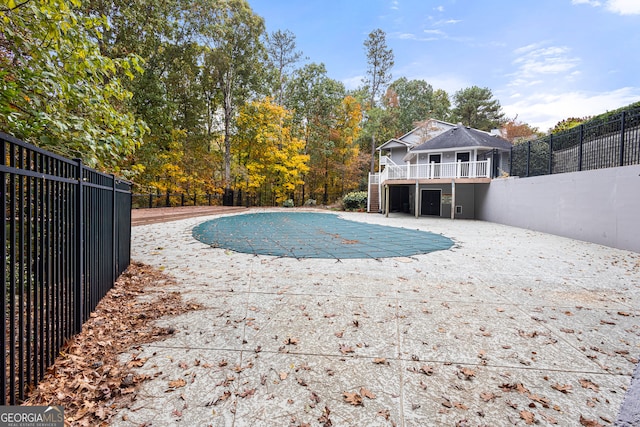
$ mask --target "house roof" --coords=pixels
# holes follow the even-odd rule
[[[377,150],[388,150],[392,148],[403,147],[412,147],[421,143],[425,138],[429,138],[456,126],[456,125],[436,119],[428,119],[410,131],[399,137],[390,139],[381,145],[377,147]]]
[[[426,151],[461,148],[494,148],[506,150],[510,149],[512,143],[502,138],[479,130],[458,125],[423,143],[412,148],[411,153]]]
[[[434,119],[429,119],[425,121],[420,124],[422,125],[417,126],[410,131],[406,133],[397,139],[403,140],[408,137],[414,133],[419,131],[423,131],[424,126],[428,124],[438,123],[442,126],[449,127],[453,127],[457,125],[451,123],[440,120]]]
[[[411,144],[407,142],[403,141],[399,139],[392,138],[383,144],[378,147],[377,150],[383,150],[391,148],[403,146],[408,148]]]

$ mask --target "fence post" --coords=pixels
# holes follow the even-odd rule
[[[117,196],[117,183],[115,174],[111,174],[112,182],[112,246],[112,267],[111,265],[112,278],[111,282],[113,286],[117,278],[117,214]]]
[[[77,176],[78,182],[77,186],[75,235],[76,233],[76,260],[75,283],[75,293],[76,297],[75,306],[75,333],[80,333],[81,331],[84,318],[84,227],[84,207],[83,164],[81,159],[76,159],[77,167]]]
[[[513,146],[512,144],[510,148],[509,167],[509,176],[513,176]]]
[[[621,115],[621,121],[620,142],[620,153],[619,166],[624,166],[624,162],[625,142],[625,111],[623,111]]]
[[[167,188],[166,199],[165,207],[170,207],[170,194],[168,189]]]
[[[549,159],[548,170],[548,174],[553,174],[553,135],[552,132],[549,136]]]
[[[181,193],[181,206],[184,206],[185,200],[184,193]]]
[[[151,192],[149,194],[149,206],[147,207],[152,208],[153,206],[152,207],[153,196]]]
[[[581,123],[580,127],[579,140],[578,167],[578,171],[582,171],[583,153],[583,131],[584,127]]]
[[[528,141],[527,146],[527,152],[526,171],[526,176],[529,177],[530,175],[530,166],[531,148],[531,141]]]
[[[7,374],[6,346],[2,349],[2,353],[0,356],[0,362],[3,368],[3,374],[0,380],[0,387],[2,390],[2,395],[0,402],[2,405],[6,405]],[[6,177],[5,172],[0,172],[1,184],[1,196],[3,204],[3,215],[5,215],[6,209]],[[4,307],[0,316],[1,327],[0,325],[2,337],[4,342],[7,335],[7,311]],[[7,290],[6,285],[7,281],[5,264],[1,269],[2,283],[2,296],[3,304],[6,304],[7,298]],[[7,254],[7,248],[6,243],[7,239],[4,219],[1,233],[3,238],[2,251],[3,256],[2,258],[6,264]],[[4,140],[0,140],[0,152],[1,162],[0,164],[5,165],[6,159],[6,143]]]
[[[207,194],[208,200],[208,206],[211,206],[211,194],[209,193]]]

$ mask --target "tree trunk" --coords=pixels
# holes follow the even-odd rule
[[[371,139],[371,152],[370,169],[370,173],[373,174],[375,173],[375,150],[376,148],[375,135],[372,134]]]

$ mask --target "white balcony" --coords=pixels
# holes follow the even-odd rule
[[[376,182],[383,183],[388,180],[418,180],[441,179],[464,178],[490,178],[491,170],[489,158],[488,160],[479,161],[448,163],[413,164],[407,165],[387,165],[381,173]]]

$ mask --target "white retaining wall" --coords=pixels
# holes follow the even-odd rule
[[[629,166],[542,176],[538,177],[495,179],[490,184],[477,187],[475,200],[476,204],[475,214],[477,219],[525,228],[632,251],[640,252],[640,165]]]

